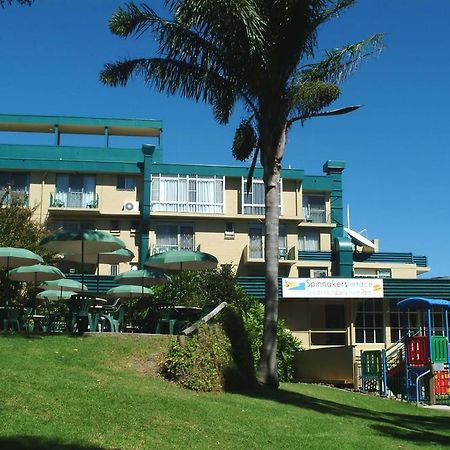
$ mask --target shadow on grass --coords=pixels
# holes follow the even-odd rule
[[[260,388],[240,394],[293,406],[306,410],[313,411],[323,414],[337,416],[341,418],[351,418],[360,419],[368,422],[370,427],[378,433],[396,439],[418,443],[432,443],[444,446],[450,446],[450,416],[428,416],[396,413],[387,411],[377,411],[348,405],[330,400],[321,399],[281,389],[273,390]]]
[[[30,436],[18,436],[16,437],[0,437],[0,448],[6,450],[104,450],[104,447],[100,447],[87,444],[87,445],[76,443],[66,443],[56,440]]]
[[[44,339],[48,337],[62,336],[66,337],[75,338],[75,339],[92,337],[93,333],[44,333],[36,332],[38,333],[15,332],[0,332],[0,338],[6,338],[13,339],[17,338],[32,339],[36,339],[40,340]]]

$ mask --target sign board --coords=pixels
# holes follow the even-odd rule
[[[383,298],[384,294],[383,289],[383,280],[374,278],[282,278],[282,297],[285,298]]]

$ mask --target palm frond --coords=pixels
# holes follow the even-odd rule
[[[148,59],[141,59],[125,60],[105,65],[100,75],[100,80],[105,84],[112,86],[126,85],[130,78],[135,75],[143,78],[146,84],[151,85],[159,91],[172,95],[178,93],[185,97],[215,105],[225,105],[225,100],[228,96],[226,110],[230,109],[230,103],[234,104],[233,87],[226,79],[219,76],[215,72],[182,61],[163,58],[152,58]]]
[[[222,45],[227,44],[226,40],[232,35],[240,37],[241,41],[246,43],[250,53],[258,52],[262,54],[266,44],[266,22],[265,18],[261,13],[260,2],[256,0],[191,0],[183,1],[171,2],[171,8],[174,13],[176,22],[187,28],[191,28],[196,29],[197,33],[205,37],[210,41],[217,45]]]
[[[383,34],[377,33],[366,39],[357,43],[349,45],[339,49],[332,50],[326,53],[326,57],[318,63],[309,65],[303,68],[299,75],[300,81],[313,81],[318,80],[327,82],[338,83],[343,81],[358,67],[359,63],[368,57],[380,52],[383,47]]]

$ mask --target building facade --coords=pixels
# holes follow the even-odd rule
[[[248,290],[257,285],[260,289],[264,272],[264,189],[261,169],[256,169],[251,188],[247,194],[247,168],[185,164],[168,164],[164,162],[162,141],[163,127],[160,120],[108,119],[72,117],[0,115],[0,189],[5,204],[14,199],[34,208],[36,219],[54,230],[98,229],[107,231],[119,237],[136,256],[130,263],[100,266],[100,274],[110,276],[129,269],[142,266],[148,254],[173,249],[201,250],[215,255],[221,264],[233,264]],[[343,225],[342,182],[345,165],[340,161],[329,161],[324,164],[322,175],[309,175],[298,169],[282,169],[280,186],[280,207],[279,269],[281,278],[289,279],[344,278],[379,279],[388,284],[400,280],[413,283],[419,275],[429,271],[426,258],[408,253],[380,253],[377,240],[369,246],[347,234]],[[340,345],[385,346],[397,339],[399,327],[398,316],[389,298],[286,298],[280,297],[280,315],[306,348]],[[78,271],[73,262],[62,268],[70,274]]]

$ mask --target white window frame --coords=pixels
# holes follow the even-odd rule
[[[307,222],[316,223],[330,223],[329,213],[327,210],[327,196],[325,193],[317,192],[304,192],[302,196],[302,209],[304,217]],[[315,210],[311,210],[311,203],[305,201],[310,197],[323,197],[324,202],[323,203],[323,210],[321,209]],[[314,220],[314,214],[318,214],[323,212],[324,216],[324,220]]]
[[[116,190],[119,191],[125,191],[134,192],[136,189],[136,177],[132,175],[125,175],[119,174],[117,175],[116,186]],[[119,187],[119,177],[123,177],[125,187]],[[128,183],[127,182],[128,180],[132,180],[134,185],[134,187],[132,188],[128,188],[126,187]]]
[[[248,200],[247,191],[246,184],[247,186],[247,178],[242,176],[241,183],[241,206],[242,204],[241,213],[244,215],[265,215],[265,194],[262,203],[254,203],[252,193],[254,185],[263,185],[264,187],[264,182],[262,178],[252,178],[252,188],[249,194],[251,197],[251,203],[246,200]],[[280,177],[279,186],[279,212],[281,217],[283,214],[283,200],[282,202],[283,194],[283,181]]]
[[[250,259],[263,259],[265,251],[265,229],[264,224],[258,223],[250,223],[248,227],[248,255]],[[279,259],[287,259],[289,251],[287,243],[286,225],[282,222],[279,226]],[[253,256],[251,253],[250,229],[254,229],[260,231],[261,239],[261,256]],[[282,243],[281,241],[285,241]]]
[[[152,174],[151,203],[151,212],[178,212],[208,214],[223,214],[225,211],[225,176],[203,176],[197,175],[165,174]],[[200,187],[202,183],[213,183],[213,202],[210,198],[206,201],[197,201],[201,191]],[[161,184],[170,182],[174,183],[173,190],[174,198],[165,198],[167,191],[166,189],[161,189]]]
[[[300,229],[298,233],[298,245],[299,251],[304,251],[321,252],[321,245],[320,232],[317,230],[304,227]],[[311,235],[317,236],[317,248],[311,249],[307,249],[308,245],[311,245],[309,237],[313,236]]]
[[[180,250],[182,249],[195,250],[195,229],[193,223],[178,223],[162,222],[156,224],[155,231],[155,240],[154,253],[159,253],[171,250]],[[177,243],[176,245],[158,244],[158,227],[165,227],[176,227],[177,233],[176,232]],[[192,244],[191,248],[187,248],[182,245],[181,239],[181,235],[180,231],[182,227],[187,227],[191,228],[192,232]]]
[[[355,342],[358,344],[380,344],[385,343],[386,338],[385,335],[385,325],[384,320],[383,305],[381,299],[359,299],[357,305],[357,310],[355,322]],[[362,326],[357,325],[358,314],[362,314],[363,322]],[[376,318],[378,315],[383,320],[380,326],[376,326]],[[358,330],[362,330],[363,334],[363,339],[359,341]],[[377,340],[377,330],[381,331],[381,340]],[[373,326],[367,323],[370,316],[372,316],[373,322]],[[369,302],[373,302],[374,309],[372,311],[368,306]],[[379,309],[375,311],[375,309],[379,304]],[[372,335],[372,340],[368,338]]]

